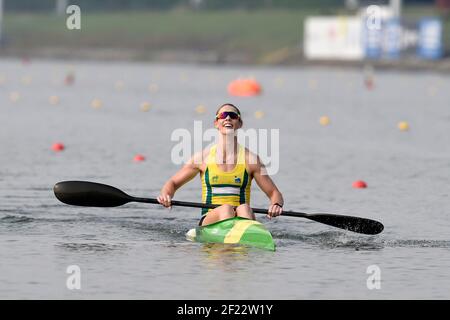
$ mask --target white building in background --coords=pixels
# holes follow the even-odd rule
[[[370,5],[359,10],[356,16],[326,16],[308,17],[304,23],[304,55],[306,59],[327,60],[351,60],[374,59],[398,59],[408,54],[414,54],[424,59],[438,59],[442,57],[443,51],[443,32],[442,23],[439,18],[425,17],[416,20],[414,25],[406,25],[401,18],[401,0],[391,0],[389,6]]]
[[[316,17],[309,17],[305,20],[304,29],[304,56],[309,59],[340,60],[360,60],[364,58],[364,52],[362,44],[362,26],[360,17],[339,17],[320,16]]]

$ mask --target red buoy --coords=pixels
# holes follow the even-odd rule
[[[142,155],[139,154],[134,157],[134,162],[140,162],[145,160],[145,157]]]
[[[74,73],[68,73],[66,76],[64,81],[67,86],[72,85],[74,82],[75,81],[75,77]]]
[[[52,146],[52,150],[54,150],[56,152],[62,151],[66,148],[65,147],[62,143],[54,143]]]
[[[368,90],[372,90],[374,87],[374,81],[372,77],[367,77],[365,80],[365,85]]]
[[[358,181],[354,181],[352,185],[353,188],[367,188],[367,186],[366,182],[365,182],[361,180],[356,180]]]

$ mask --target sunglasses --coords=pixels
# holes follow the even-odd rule
[[[230,111],[224,111],[226,112],[222,112],[216,115],[216,119],[225,119],[229,116],[232,119],[237,120],[235,119],[240,119],[240,115],[237,113]]]

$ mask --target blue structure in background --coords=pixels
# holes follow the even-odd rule
[[[371,59],[377,59],[381,58],[382,52],[382,44],[383,28],[381,23],[379,27],[375,27],[369,23],[368,19],[367,17],[364,21],[363,35],[364,43],[364,47],[365,57]]]
[[[383,42],[383,56],[390,59],[396,59],[400,58],[401,44],[401,36],[402,29],[400,21],[397,17],[386,21],[384,25]]]
[[[411,46],[411,43],[402,45],[404,28],[399,18],[394,18],[382,20],[378,26],[371,25],[366,17],[364,20],[363,33],[363,42],[365,58],[370,59],[399,59],[407,48]],[[443,26],[442,21],[438,18],[429,17],[420,19],[416,29],[417,35],[417,42],[416,53],[419,58],[433,60],[439,59],[443,57]]]
[[[421,58],[434,60],[441,58],[443,54],[442,35],[442,22],[437,18],[422,18],[419,23],[419,29],[418,36],[419,34],[417,53]]]

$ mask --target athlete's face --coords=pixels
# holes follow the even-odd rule
[[[216,116],[215,123],[214,121],[215,126],[221,133],[226,134],[234,133],[238,129],[242,127],[242,122],[239,115],[237,111],[234,107],[226,105],[222,107],[219,111]]]

